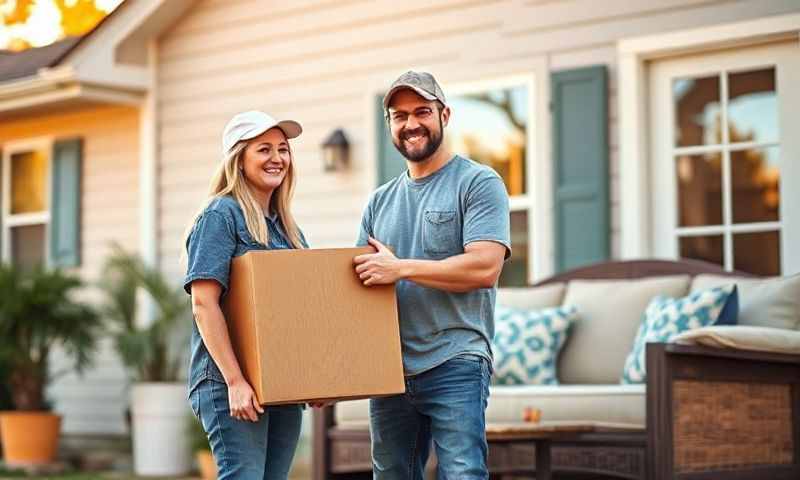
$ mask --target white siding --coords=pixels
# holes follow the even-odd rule
[[[277,116],[298,118],[306,130],[295,146],[299,179],[294,209],[313,246],[344,246],[353,243],[363,205],[373,186],[375,156],[372,150],[373,96],[407,68],[430,68],[442,82],[457,83],[531,71],[534,61],[544,58],[553,70],[605,63],[610,69],[612,252],[616,258],[619,253],[618,135],[616,125],[616,41],[629,36],[702,26],[800,10],[797,0],[609,0],[601,3],[594,0],[454,0],[394,2],[387,0],[302,0],[283,4],[276,2],[207,0],[198,3],[161,41],[159,55],[159,105],[161,158],[159,243],[162,268],[177,278],[183,269],[178,264],[181,236],[189,217],[205,195],[208,180],[219,159],[220,132],[231,115],[243,109],[263,109]],[[336,127],[344,127],[352,143],[352,165],[347,173],[331,174],[322,173],[319,144]]]
[[[115,107],[95,107],[71,112],[16,118],[12,121],[0,123],[0,149],[4,142],[42,136],[51,136],[55,138],[81,137],[84,143],[82,199],[81,264],[77,271],[90,285],[96,281],[113,240],[132,252],[138,244],[138,112],[135,108]],[[56,410],[63,415],[63,432],[69,434],[99,433],[104,434],[126,433],[123,413],[127,402],[125,373],[109,341],[103,341],[94,366],[81,378],[74,374],[66,375],[54,383],[48,392]],[[52,359],[53,371],[65,367],[65,359],[59,352],[55,352]],[[89,288],[86,297],[96,301],[100,298],[95,288]]]

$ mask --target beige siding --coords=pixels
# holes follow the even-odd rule
[[[63,113],[16,118],[12,121],[0,121],[0,147],[6,142],[45,136],[56,138],[81,137],[84,142],[82,200],[81,266],[77,271],[88,283],[95,283],[111,242],[116,241],[128,250],[136,250],[138,243],[138,140],[139,117],[137,109],[118,107],[94,107]],[[73,374],[63,377],[53,385],[49,393],[55,404],[55,409],[64,415],[64,433],[124,433],[126,429],[123,414],[127,399],[125,373],[108,341],[103,341],[95,365],[80,378]],[[53,359],[53,367],[57,370],[65,364],[65,358],[57,351]],[[99,300],[98,291],[87,291],[89,298]]]
[[[800,9],[796,0],[611,0],[600,2],[593,0],[453,0],[396,2],[387,0],[308,0],[280,3],[273,2],[208,0],[200,2],[160,41],[158,78],[161,158],[159,245],[163,268],[177,278],[182,270],[177,261],[185,222],[204,196],[209,176],[219,160],[219,136],[226,121],[237,111],[254,108],[299,119],[307,131],[296,143],[296,162],[300,174],[294,211],[314,246],[339,246],[353,243],[363,204],[374,183],[373,121],[372,98],[393,79],[408,68],[428,68],[448,84],[530,72],[535,61],[545,59],[553,70],[605,63],[610,67],[612,252],[619,256],[618,135],[616,125],[616,41],[626,37],[753,18]],[[322,173],[319,144],[336,127],[343,127],[351,139],[353,164],[347,173],[331,174]]]

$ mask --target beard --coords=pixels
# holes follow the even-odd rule
[[[420,162],[426,160],[436,152],[444,139],[442,133],[443,129],[441,115],[439,121],[440,126],[438,134],[432,134],[429,129],[421,125],[413,130],[403,129],[399,134],[399,140],[392,139],[394,145],[401,154],[408,160],[414,162]],[[406,147],[405,139],[419,135],[425,140],[425,146],[420,149],[411,150]]]

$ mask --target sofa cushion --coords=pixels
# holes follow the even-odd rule
[[[646,307],[652,298],[658,295],[670,297],[683,297],[688,291],[690,277],[685,275],[629,280],[575,280],[568,284],[563,304],[576,306],[580,320],[574,325],[564,346],[558,362],[560,382],[566,384],[613,384],[618,382],[627,355],[632,345]]]
[[[689,345],[700,345],[721,348],[725,348],[776,353],[800,354],[800,331],[790,331],[780,328],[745,326],[711,326],[685,332],[673,338],[672,342]]]
[[[740,302],[739,325],[767,327],[800,330],[800,274],[782,278],[757,279],[703,274],[696,277],[692,284],[692,291],[697,291],[726,284],[735,283],[738,288]]]
[[[567,337],[568,330],[578,317],[575,307],[559,307],[531,310],[497,305],[495,312],[495,334],[492,344],[494,356],[494,370],[493,383],[501,385],[549,385],[558,383],[556,373],[556,359]]]
[[[496,304],[531,310],[556,307],[561,305],[566,287],[565,283],[557,283],[538,287],[506,288],[498,288]]]
[[[542,410],[542,421],[585,421],[645,425],[645,385],[560,385],[558,386],[491,386],[485,420],[490,423],[512,423],[522,421],[525,407],[534,407]],[[335,420],[338,427],[346,429],[359,429],[368,428],[369,422],[368,400],[358,400],[337,403],[335,411]]]
[[[645,350],[648,342],[668,342],[681,333],[687,331],[716,324],[730,325],[735,324],[738,308],[737,292],[734,283],[724,286],[696,292],[682,298],[655,297],[649,304],[643,317],[634,343],[625,363],[622,378],[623,383],[644,383],[646,376]]]

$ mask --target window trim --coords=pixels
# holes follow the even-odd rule
[[[13,261],[11,257],[11,228],[19,226],[38,225],[44,225],[45,231],[44,251],[42,253],[44,261],[43,266],[50,266],[50,258],[48,244],[51,216],[51,190],[50,186],[52,181],[52,151],[54,143],[54,138],[50,136],[42,136],[7,142],[2,145],[2,186],[2,204],[0,226],[0,234],[2,245],[0,256],[3,262],[9,263]],[[45,211],[20,214],[11,214],[11,158],[12,154],[39,149],[45,153],[46,163],[45,186]]]
[[[649,110],[652,99],[649,91],[650,61],[680,55],[710,53],[719,49],[756,45],[773,40],[795,40],[800,49],[800,14],[786,14],[746,21],[722,24],[687,30],[626,39],[617,44],[618,84],[619,136],[620,174],[620,215],[621,257],[625,259],[648,258],[654,254],[650,217],[653,213],[650,198],[650,171],[652,167]],[[786,193],[781,205],[784,224],[781,237],[783,275],[800,272],[800,252],[786,246],[800,242],[800,191]],[[800,138],[781,138],[782,149],[789,155],[800,154]],[[789,178],[800,174],[800,165],[783,166],[782,176]],[[789,104],[800,101],[800,90],[781,92]]]
[[[549,152],[549,76],[546,69],[543,65],[527,73],[494,76],[490,78],[468,81],[443,82],[443,89],[448,98],[456,96],[496,89],[524,86],[528,89],[528,117],[530,125],[526,133],[526,150],[525,163],[527,175],[525,181],[526,194],[509,197],[510,211],[528,211],[528,248],[527,283],[532,284],[553,274],[554,266],[553,250],[552,187],[551,181],[552,167]]]

